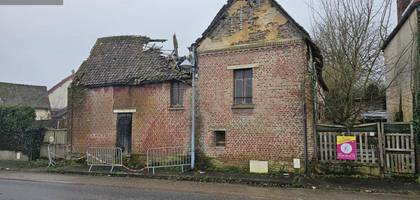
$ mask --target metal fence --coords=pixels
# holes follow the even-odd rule
[[[182,173],[184,170],[184,166],[190,166],[191,164],[191,158],[190,149],[191,148],[179,146],[181,147],[172,147],[152,148],[147,150],[147,168],[148,170],[152,169],[153,174],[155,174],[155,169],[160,168],[177,167],[181,167]]]
[[[87,165],[89,165],[89,172],[91,172],[92,168],[95,166],[111,167],[110,173],[111,172],[112,172],[115,166],[116,167],[121,167],[123,166],[123,162],[122,158],[123,154],[121,148],[117,148],[90,147],[87,151]]]

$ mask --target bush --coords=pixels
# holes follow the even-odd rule
[[[29,156],[31,160],[39,157],[40,149],[43,138],[43,127],[37,126],[35,124],[35,111],[33,108],[26,106],[0,106],[0,150],[16,151],[20,151]]]

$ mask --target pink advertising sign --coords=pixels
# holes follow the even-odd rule
[[[357,159],[356,151],[357,149],[357,145],[356,136],[337,136],[337,159],[340,160],[351,160],[353,161]]]

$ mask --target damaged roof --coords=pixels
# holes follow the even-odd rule
[[[189,73],[179,70],[175,67],[176,63],[173,59],[162,55],[161,50],[153,47],[147,44],[156,41],[147,37],[141,36],[115,36],[111,37],[99,38],[91,51],[89,58],[83,62],[76,74],[73,83],[75,85],[90,87],[121,86],[138,85],[176,80],[181,80],[190,78]]]
[[[50,109],[50,104],[49,100],[46,86],[38,86],[18,84],[0,82],[0,105],[12,106],[19,105],[24,105],[29,106],[35,109]]]

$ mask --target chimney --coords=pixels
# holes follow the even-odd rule
[[[400,21],[400,19],[401,19],[404,12],[410,4],[412,0],[397,0],[397,9],[398,21]]]

